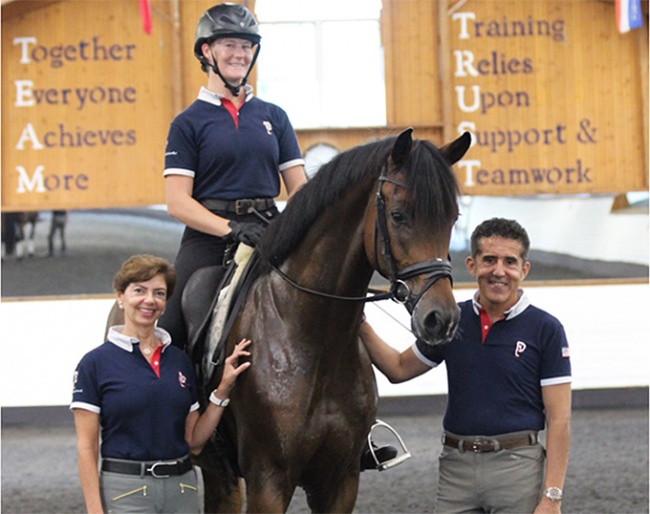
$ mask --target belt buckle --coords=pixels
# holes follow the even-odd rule
[[[475,438],[471,444],[471,450],[476,453],[481,453],[487,451],[492,451],[494,448],[487,449],[486,446],[492,441],[488,439],[479,438]]]
[[[254,199],[239,199],[235,201],[235,211],[237,215],[250,214],[255,207],[256,203]]]
[[[171,476],[169,475],[158,475],[155,470],[156,467],[160,465],[165,466],[175,465],[178,464],[178,461],[169,461],[167,462],[161,461],[152,464],[151,467],[146,470],[146,471],[151,473],[151,475],[155,478],[167,478]]]

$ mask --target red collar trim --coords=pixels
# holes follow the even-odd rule
[[[158,378],[160,378],[160,363],[162,351],[164,347],[163,345],[159,345],[154,352],[152,356],[150,364],[152,367]]]
[[[243,104],[243,101],[238,108],[233,102],[226,98],[222,98],[221,101],[222,104],[231,115],[236,127],[238,128],[238,112]]]
[[[491,327],[492,326],[488,312],[484,308],[480,307],[479,310],[479,314],[481,326],[481,335],[482,343],[484,343]]]

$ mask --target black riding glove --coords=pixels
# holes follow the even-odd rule
[[[264,231],[265,227],[257,223],[243,222],[242,223],[230,220],[227,225],[233,230],[224,237],[229,240],[240,242],[253,247],[257,245]]]

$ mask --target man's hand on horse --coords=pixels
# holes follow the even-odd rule
[[[217,389],[221,395],[227,396],[232,389],[238,376],[250,367],[251,363],[249,359],[244,362],[239,362],[240,358],[250,357],[251,353],[246,349],[251,343],[251,341],[247,339],[242,339],[235,347],[232,353],[226,358],[222,378],[220,383]]]
[[[228,222],[228,226],[232,228],[231,232],[226,235],[226,238],[235,241],[240,242],[253,247],[257,245],[264,231],[265,227],[259,224],[250,222],[237,222],[233,220]]]

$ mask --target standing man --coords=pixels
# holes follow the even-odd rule
[[[65,233],[65,229],[68,217],[68,212],[65,210],[54,210],[52,213],[50,228],[48,236],[48,256],[51,257],[54,255],[54,240],[56,232],[59,232],[61,247],[61,255],[65,254],[66,250]]]
[[[440,513],[464,512],[519,513],[559,513],[569,456],[571,404],[571,371],[568,345],[563,327],[555,317],[532,305],[520,286],[530,270],[530,263],[527,259],[530,243],[527,233],[516,221],[494,218],[480,224],[471,235],[471,256],[466,258],[466,266],[479,285],[473,299],[460,303],[461,319],[455,338],[448,344],[433,347],[419,340],[401,354],[382,340],[367,322],[361,323],[360,336],[377,368],[394,384],[419,376],[445,360],[448,376],[448,401],[444,419],[443,448],[439,460],[439,478],[436,510]],[[546,427],[546,450],[539,441],[538,432]]]

